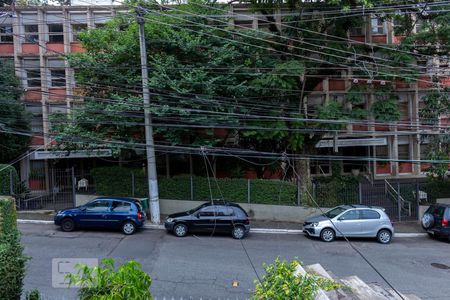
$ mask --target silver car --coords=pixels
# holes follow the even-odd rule
[[[375,237],[380,243],[387,244],[392,240],[394,233],[394,228],[389,218],[383,208],[360,205],[342,205],[334,208],[321,215],[312,217],[306,220],[303,225],[303,230],[305,234],[315,237],[319,237],[326,242],[331,242],[337,237]]]

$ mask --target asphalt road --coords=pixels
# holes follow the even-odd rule
[[[274,261],[278,256],[285,260],[297,257],[306,264],[319,263],[333,274],[340,277],[356,275],[368,283],[375,282],[387,286],[380,277],[342,240],[326,243],[299,235],[259,234],[250,234],[242,243],[227,236],[212,236],[206,235],[177,238],[161,230],[144,230],[132,236],[125,236],[118,232],[90,231],[62,232],[53,225],[42,225],[22,224],[20,227],[26,255],[33,257],[28,263],[27,274],[25,280],[25,291],[37,287],[47,299],[75,299],[76,289],[60,288],[52,288],[52,272],[51,264],[53,258],[100,258],[113,257],[119,264],[132,259],[140,262],[153,280],[151,290],[156,299],[181,299],[247,299],[257,278],[252,263],[261,277],[264,273],[262,265]],[[353,244],[360,250],[397,289],[406,294],[412,293],[424,299],[449,299],[450,291],[450,270],[433,267],[432,262],[450,266],[449,243],[430,239],[425,237],[397,238],[389,245],[383,245],[371,240],[352,240]],[[234,280],[240,284],[236,287],[232,286]],[[243,244],[248,253],[249,259],[244,251]]]

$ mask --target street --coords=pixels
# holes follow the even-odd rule
[[[244,245],[260,277],[264,274],[262,263],[272,263],[278,255],[283,259],[297,258],[307,264],[319,263],[333,274],[340,277],[357,275],[367,283],[376,282],[386,286],[379,276],[343,240],[327,243],[300,235],[259,234],[253,233],[241,242],[228,236],[213,236],[205,235],[177,238],[161,230],[143,230],[132,236],[126,236],[118,232],[108,231],[78,231],[66,233],[51,225],[21,224],[22,242],[25,247],[25,254],[31,257],[28,266],[25,281],[25,291],[37,287],[47,299],[74,299],[77,289],[52,288],[51,265],[53,258],[115,258],[118,263],[133,259],[141,263],[144,270],[149,273],[153,281],[151,290],[155,298],[178,299],[247,299],[257,277],[242,245]],[[449,246],[447,242],[432,240],[427,237],[395,238],[390,245],[383,245],[371,240],[351,240],[354,244],[399,291],[406,294],[412,293],[423,299],[447,299],[450,292],[450,271],[433,267],[431,263],[438,263],[450,266]],[[239,282],[237,287],[232,286],[233,281]]]

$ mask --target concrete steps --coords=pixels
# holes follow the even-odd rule
[[[417,296],[410,294],[407,295],[401,294],[401,298],[397,293],[391,289],[384,289],[381,285],[373,283],[367,284],[357,276],[353,276],[345,277],[340,279],[333,276],[328,272],[319,264],[313,264],[304,267],[298,266],[295,274],[298,276],[308,274],[330,279],[342,284],[342,288],[336,290],[328,291],[320,290],[316,296],[315,300],[364,300],[368,299],[373,300],[421,300]]]

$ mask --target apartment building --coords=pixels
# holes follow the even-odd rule
[[[111,151],[103,150],[92,153],[82,152],[70,153],[47,150],[52,143],[49,133],[49,114],[56,112],[65,113],[82,100],[76,97],[74,73],[72,69],[68,67],[68,62],[63,58],[64,54],[83,51],[77,37],[78,33],[83,30],[102,26],[120,11],[124,11],[124,7],[108,5],[110,6],[74,6],[62,7],[54,6],[32,7],[18,7],[0,16],[0,57],[13,58],[16,75],[21,81],[24,89],[23,100],[27,108],[33,115],[31,122],[34,135],[31,140],[30,155],[21,161],[21,174],[22,180],[28,179],[30,173],[43,172],[47,174],[50,166],[56,161],[70,160],[71,163],[83,164],[87,161],[95,161],[95,157],[106,157],[111,156]]]
[[[325,137],[315,146],[320,154],[347,157],[363,156],[368,157],[370,161],[341,160],[343,174],[361,174],[369,175],[371,180],[395,178],[418,178],[426,176],[426,170],[430,167],[431,163],[414,163],[410,160],[425,160],[427,156],[427,149],[428,141],[423,139],[423,134],[430,130],[438,133],[438,129],[425,128],[419,125],[419,111],[424,105],[422,99],[432,86],[431,82],[433,76],[438,77],[443,86],[450,86],[450,70],[448,58],[433,58],[418,62],[424,75],[420,76],[416,82],[408,83],[401,81],[389,82],[353,76],[351,70],[342,70],[341,77],[327,78],[317,85],[306,101],[310,108],[328,101],[337,101],[343,104],[345,96],[351,87],[357,85],[364,86],[371,85],[375,86],[392,84],[399,99],[399,106],[401,113],[401,118],[397,125],[381,124],[368,115],[367,124],[352,124],[347,126],[347,132]],[[383,45],[398,44],[405,37],[394,34],[396,23],[384,20],[368,13],[362,26],[353,28],[348,34],[348,39],[357,42]],[[234,5],[231,9],[235,16],[232,22],[235,26],[240,28],[244,27],[265,30],[270,24],[266,15],[250,12],[245,5]],[[327,160],[321,161],[311,161],[311,175],[316,176],[330,176],[332,171],[332,162]],[[269,16],[272,20],[276,20],[276,26],[281,29],[283,25],[283,16],[289,15],[288,11],[281,10],[277,13]],[[364,95],[365,101],[359,108],[370,109],[375,100],[374,95],[368,92]],[[442,116],[437,127],[444,128],[450,125],[449,116]],[[413,33],[420,29],[421,22],[416,20]],[[394,160],[390,162],[381,161],[381,159]],[[319,11],[316,16],[321,16]]]
[[[34,134],[31,144],[31,149],[37,150],[21,162],[21,175],[23,180],[27,179],[31,170],[46,169],[56,160],[78,160],[80,164],[95,162],[96,157],[111,157],[111,151],[104,150],[93,153],[76,152],[71,153],[48,151],[48,147],[52,142],[49,135],[48,116],[55,111],[66,112],[80,101],[77,97],[73,70],[68,67],[67,61],[62,58],[62,54],[84,51],[77,39],[77,35],[81,30],[100,27],[118,13],[125,11],[125,7],[117,6],[93,6],[46,7],[19,7],[9,13],[0,16],[0,57],[8,57],[14,60],[16,73],[23,83],[24,90],[23,101],[33,114],[32,127]],[[450,85],[450,72],[447,61],[431,60],[426,67],[428,74],[421,76],[420,80],[412,83],[396,82],[394,84],[399,96],[402,116],[398,126],[382,125],[375,122],[364,125],[353,124],[347,126],[347,133],[341,133],[337,136],[326,137],[316,145],[319,152],[345,156],[367,156],[375,161],[342,161],[344,173],[365,173],[375,179],[396,177],[407,178],[422,177],[429,164],[423,163],[400,162],[403,160],[419,160],[426,156],[426,141],[422,140],[418,131],[406,125],[415,125],[419,120],[419,110],[423,104],[421,98],[430,88],[430,77],[436,74],[445,85]],[[372,82],[352,76],[350,71],[343,70],[341,78],[329,78],[318,84],[308,98],[308,103],[312,106],[328,101],[342,101],[349,88],[355,84],[383,84],[383,82]],[[395,24],[368,15],[365,26],[353,29],[348,35],[349,39],[370,43],[389,44],[396,44],[403,38],[395,35]],[[253,12],[243,5],[233,5],[230,9],[231,20],[229,25],[264,30],[270,25],[267,17]],[[312,161],[311,166],[311,173],[316,176],[326,176],[331,174],[331,161]],[[281,26],[283,20],[281,11],[271,17],[276,21],[276,26]],[[374,100],[372,94],[367,94],[364,108],[369,108]],[[399,162],[376,162],[377,157],[401,161]],[[441,118],[440,126],[450,125],[449,118]],[[356,137],[354,131],[363,132]]]

